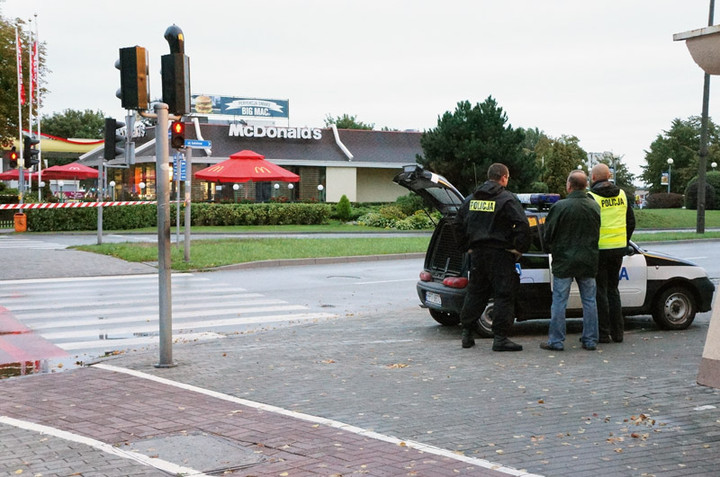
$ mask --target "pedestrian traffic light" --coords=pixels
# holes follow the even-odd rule
[[[113,118],[105,118],[104,141],[104,160],[112,160],[116,158],[120,155],[124,155],[125,149],[120,145],[124,145],[125,139],[123,136],[118,133],[118,129],[124,127],[124,123],[118,121]]]
[[[147,51],[144,47],[134,46],[136,47],[119,48],[119,59],[115,62],[115,67],[120,70],[121,81],[120,82],[121,86],[116,95],[121,99],[122,107],[126,109],[141,110],[147,110],[149,106],[150,91],[149,84],[149,60]]]
[[[25,135],[23,137],[23,153],[24,167],[29,168],[39,163],[39,158],[38,160],[39,150],[33,147],[41,141],[33,136]]]
[[[9,166],[12,168],[17,168],[18,164],[18,154],[14,145],[9,152],[8,155],[9,162]]]
[[[169,43],[171,54],[161,56],[162,94],[163,102],[167,104],[170,114],[182,115],[190,113],[190,82],[189,59],[184,53],[184,36],[182,31],[177,25],[172,25],[166,31],[164,37]]]
[[[185,147],[185,124],[181,121],[173,121],[171,125],[171,147],[175,149],[180,149]]]

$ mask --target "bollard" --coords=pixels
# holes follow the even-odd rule
[[[720,388],[720,293],[716,292],[712,310],[712,314],[700,365],[697,380],[698,384],[710,387]]]

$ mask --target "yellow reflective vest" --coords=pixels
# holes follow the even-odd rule
[[[619,194],[614,197],[604,197],[590,191],[589,193],[600,206],[601,210],[601,219],[600,238],[598,244],[600,250],[615,249],[627,247],[627,225],[626,220],[628,204],[626,194],[621,188]]]

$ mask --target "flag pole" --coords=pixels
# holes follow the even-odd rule
[[[22,106],[24,102],[24,97],[21,59],[22,55],[20,41],[19,30],[17,24],[15,28],[16,32],[16,60],[17,72],[18,94],[18,131],[19,149],[23,148],[22,133]],[[18,166],[19,174],[19,188],[18,186],[19,194],[19,203],[23,205],[23,170],[22,166]],[[24,160],[21,155],[19,159],[19,165]]]
[[[38,153],[38,201],[42,202],[43,197],[42,196],[43,191],[41,186],[42,180],[42,170],[43,166],[42,153],[41,124],[41,104],[40,100],[39,55],[39,37],[38,30],[37,13],[35,13],[35,39],[33,47],[33,70],[32,77],[34,81],[36,92],[35,96],[37,104],[36,110],[37,116],[37,121],[36,125],[37,131],[37,138],[41,141]]]
[[[33,54],[32,52],[33,38],[32,19],[28,19],[29,28],[28,29],[29,33],[28,50],[27,48],[28,56],[28,63],[29,67],[28,69],[29,77],[28,100],[27,102],[28,106],[28,134],[31,138],[33,135],[33,99],[34,95],[33,86]],[[28,171],[28,178],[26,186],[29,195],[32,191],[32,180],[30,172],[32,165],[27,163],[25,166]]]

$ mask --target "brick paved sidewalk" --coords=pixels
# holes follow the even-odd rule
[[[247,476],[337,476],[360,475],[383,476],[433,476],[454,475],[483,476],[528,475],[507,468],[496,471],[476,464],[483,462],[428,447],[424,451],[412,448],[412,444],[385,438],[331,421],[301,415],[295,416],[278,414],[271,406],[264,409],[242,404],[240,400],[184,389],[120,372],[95,367],[0,381],[0,471],[7,475],[43,475],[124,476],[167,475],[165,471],[132,459],[142,455],[150,457],[149,462],[165,462],[199,471]],[[70,433],[88,441],[72,442],[60,436],[40,434],[38,425]],[[219,458],[202,460],[218,449],[225,450]],[[102,443],[111,445],[119,454],[102,451]],[[27,429],[19,428],[14,419],[31,423]],[[196,468],[192,464],[199,464],[207,468]]]

